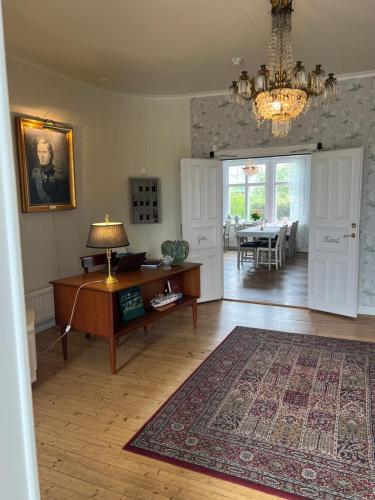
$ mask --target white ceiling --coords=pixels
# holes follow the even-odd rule
[[[225,89],[232,79],[236,79],[240,69],[247,69],[253,74],[261,63],[267,62],[268,40],[270,25],[269,0],[36,0],[3,0],[4,19],[7,51],[9,55],[17,57],[93,86],[127,94],[164,95],[198,93]],[[294,0],[293,37],[295,58],[303,60],[308,68],[320,62],[327,70],[340,74],[375,70],[374,31],[374,0]],[[245,58],[243,67],[233,68],[231,60],[235,55]]]

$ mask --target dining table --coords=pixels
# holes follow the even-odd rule
[[[268,238],[268,265],[269,271],[271,268],[271,257],[272,239],[278,236],[279,233],[284,224],[280,223],[270,223],[268,224],[255,226],[240,230],[236,232],[238,249],[237,247],[237,266],[239,269],[241,239],[250,237],[257,238]],[[292,224],[288,222],[288,228]]]

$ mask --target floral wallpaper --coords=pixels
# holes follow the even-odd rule
[[[375,131],[375,77],[340,82],[338,96],[333,106],[322,103],[312,105],[305,115],[295,121],[287,138],[274,138],[269,127],[265,125],[258,126],[248,105],[241,107],[230,104],[225,96],[219,96],[203,98],[195,98],[191,100],[192,153],[193,157],[207,157],[215,144],[218,150],[229,149],[240,149],[254,147],[301,144],[322,142],[325,149],[365,146],[365,154],[363,178],[360,257],[360,306],[375,307]]]

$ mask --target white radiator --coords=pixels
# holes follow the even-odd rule
[[[26,301],[27,307],[34,309],[35,313],[35,328],[37,332],[45,329],[55,325],[54,307],[53,288],[52,286],[47,288],[27,293],[26,296]]]

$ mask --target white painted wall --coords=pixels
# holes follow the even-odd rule
[[[88,210],[85,216],[85,223],[88,229],[91,220],[102,219],[107,210],[114,217],[124,222],[132,250],[145,250],[155,257],[160,256],[160,244],[166,239],[180,238],[181,210],[179,158],[190,155],[190,104],[188,99],[170,100],[150,100],[107,97],[94,133],[97,134],[98,146],[96,150],[96,161],[95,168],[90,168],[89,177],[85,181]],[[146,168],[148,176],[161,177],[162,223],[153,225],[135,225],[129,223],[128,176],[139,176],[141,168]],[[103,129],[107,131],[103,137]]]
[[[132,250],[145,250],[154,256],[160,255],[160,243],[166,239],[180,237],[180,217],[179,158],[190,156],[191,141],[190,130],[190,99],[162,100],[115,97],[101,93],[17,61],[8,58],[8,79],[12,115],[23,114],[69,123],[74,127],[74,141],[77,199],[77,209],[52,213],[20,213],[21,237],[25,288],[28,292],[45,288],[50,280],[80,272],[79,256],[93,252],[85,246],[90,223],[102,219],[107,212],[113,218],[124,222]],[[162,194],[162,223],[155,225],[133,225],[129,223],[128,176],[138,176],[142,168],[147,168],[147,175],[160,177]]]

